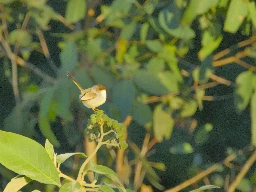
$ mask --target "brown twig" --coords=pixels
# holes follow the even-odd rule
[[[142,162],[140,161],[138,161],[136,165],[135,171],[134,182],[134,190],[137,191],[141,185],[142,184],[141,182],[143,181],[142,176],[143,178],[142,171]],[[150,135],[148,132],[145,136],[142,147],[140,154],[141,157],[144,157],[146,154],[148,150],[148,146],[150,139]]]
[[[230,48],[228,48],[224,50],[219,52],[214,55],[213,60],[216,61],[221,58],[225,56],[231,52],[233,50]],[[253,43],[255,40],[256,42],[256,36],[252,36],[252,37],[246,40],[239,42],[236,47],[239,48],[246,46]]]
[[[29,70],[39,76],[46,81],[50,83],[55,83],[55,79],[41,71],[40,69],[36,67],[32,64],[23,60],[22,58],[17,56],[16,59],[17,64],[28,69]]]
[[[235,191],[236,188],[244,177],[249,170],[256,160],[256,150],[252,155],[247,161],[244,165],[240,172],[239,173],[236,177],[234,181],[233,182],[229,187],[228,192],[232,192]]]
[[[206,176],[210,174],[216,170],[218,166],[219,165],[215,164],[213,165],[207,169],[201,172],[195,176],[190,179],[187,180],[175,187],[171,189],[166,190],[165,192],[177,192],[182,190],[183,189],[184,189],[189,186],[197,182]]]

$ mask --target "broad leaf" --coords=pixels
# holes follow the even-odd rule
[[[161,105],[159,105],[156,107],[155,108],[153,116],[153,124],[154,134],[156,138],[160,141],[162,141],[164,138],[169,139],[171,136],[173,129],[174,125],[174,121],[169,113],[163,110]]]
[[[45,149],[49,156],[52,161],[54,160],[54,154],[55,156],[54,152],[54,148],[52,144],[50,143],[48,139],[46,139],[45,145]]]
[[[54,134],[52,130],[50,125],[50,121],[48,115],[48,114],[55,89],[53,88],[49,88],[49,89],[45,94],[42,99],[40,103],[39,120],[39,127],[42,133],[54,146],[58,147],[60,144]]]
[[[216,188],[220,188],[220,187],[213,185],[206,185],[201,187],[198,189],[190,191],[193,192],[201,192],[207,190]]]
[[[229,6],[227,14],[224,25],[224,30],[231,33],[236,33],[239,28],[240,27],[248,12],[248,10],[247,3],[243,0],[231,0],[231,2]]]
[[[102,185],[97,191],[100,192],[115,192],[110,186],[106,185]]]
[[[197,108],[198,106],[196,101],[192,99],[188,99],[190,100],[185,100],[181,110],[180,115],[183,117],[189,117],[193,115],[194,115],[197,110]]]
[[[123,120],[129,115],[131,114],[132,105],[136,95],[136,90],[134,85],[132,81],[128,80],[123,80],[116,84],[113,88],[113,102],[118,108],[121,113],[122,119]]]
[[[249,9],[250,15],[252,22],[252,23],[255,29],[256,27],[256,9],[255,2],[251,1],[253,2],[248,2],[247,4]]]
[[[146,43],[146,45],[150,51],[157,53],[161,51],[162,51],[163,47],[160,41],[156,40],[147,40]]]
[[[158,77],[144,70],[138,70],[135,75],[134,80],[138,87],[147,92],[154,95],[164,95],[168,93],[168,89],[163,85]]]
[[[94,79],[97,84],[101,84],[105,86],[109,89],[112,87],[115,81],[114,76],[107,71],[102,68],[95,65],[92,70],[92,74]]]
[[[14,178],[8,183],[3,192],[16,192],[18,191],[33,180],[29,179],[31,178],[25,177],[18,177]]]
[[[164,70],[165,66],[165,62],[164,59],[158,57],[154,57],[150,59],[147,65],[147,71],[151,73],[151,74],[155,74],[156,75],[160,72]]]
[[[16,134],[4,131],[0,131],[0,146],[1,150],[0,163],[9,169],[21,175],[24,175],[32,179],[42,183],[49,184],[60,185],[60,181],[57,170],[49,156],[46,151],[41,145],[34,141],[26,137]]]
[[[15,29],[17,30],[14,30],[10,33],[9,38],[9,43],[14,44],[16,44],[21,47],[25,47],[29,46],[32,42],[32,35],[28,33],[28,31],[20,29]]]
[[[74,70],[78,63],[78,55],[75,43],[72,41],[68,41],[64,49],[62,50],[60,55],[61,65],[61,70],[59,71],[60,75],[65,75],[66,77],[67,72],[72,72]]]
[[[68,158],[72,156],[77,155],[81,157],[86,158],[86,155],[84,153],[78,152],[76,153],[68,153],[57,155],[56,160],[58,164],[60,164],[67,160]]]
[[[95,164],[93,165],[87,170],[90,171],[100,174],[104,175],[116,183],[118,188],[120,188],[123,192],[127,191],[125,189],[119,180],[115,172],[109,168],[105,166],[99,165],[95,165]]]
[[[133,120],[135,120],[139,125],[144,126],[148,123],[152,122],[153,118],[153,114],[150,107],[147,105],[140,102],[136,102],[133,104],[132,117],[133,115]]]
[[[252,82],[253,76],[253,72],[251,71],[248,71],[240,73],[236,79],[237,89],[236,87],[235,94],[235,105],[239,112],[243,111],[247,106],[250,100],[252,94],[253,86]]]
[[[81,186],[79,183],[80,182],[75,181],[74,182],[70,182],[66,183],[60,188],[59,192],[80,192]]]
[[[75,23],[84,18],[85,18],[87,5],[86,2],[86,0],[69,0],[67,5],[65,17],[69,22],[74,23]]]
[[[254,146],[256,146],[256,117],[255,119],[256,115],[256,92],[254,92],[253,96],[252,94],[251,103],[251,144]]]

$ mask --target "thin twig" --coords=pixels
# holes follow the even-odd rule
[[[233,182],[229,187],[228,192],[232,192],[235,191],[236,188],[244,177],[249,170],[256,160],[256,150],[252,155],[247,161],[244,165],[240,172],[239,173],[236,177],[234,181]]]
[[[183,189],[184,189],[189,186],[192,185],[192,184],[197,182],[206,176],[210,174],[216,170],[218,166],[219,165],[215,164],[213,165],[207,169],[201,172],[195,176],[190,179],[187,180],[175,187],[171,189],[166,190],[165,192],[177,192],[182,190]]]
[[[16,59],[17,64],[28,69],[29,70],[39,76],[46,81],[50,83],[55,83],[55,79],[41,71],[41,70],[32,64],[22,59],[21,57],[17,56]]]

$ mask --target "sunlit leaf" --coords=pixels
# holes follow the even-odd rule
[[[97,191],[100,192],[115,192],[110,186],[106,185],[102,185]]]
[[[75,181],[66,183],[64,185],[63,184],[59,191],[60,192],[80,192],[81,190],[81,184],[80,186],[79,182]]]
[[[159,53],[158,52],[162,51],[163,47],[160,41],[156,40],[147,40],[146,43],[146,45],[150,51],[151,50],[153,52]]]
[[[28,31],[21,29],[18,29],[14,30],[10,33],[9,38],[9,42],[12,44],[16,44],[21,47],[25,47],[29,46],[32,42],[32,36]]]
[[[253,96],[252,94],[251,103],[251,144],[254,146],[256,146],[256,118],[255,120],[256,114],[256,92],[254,92]]]
[[[201,45],[202,43],[202,47],[198,54],[200,60],[203,60],[208,56],[216,49],[218,48],[223,38],[224,37],[220,36],[216,38],[214,36],[213,37],[209,31],[204,31],[202,40]]]
[[[104,175],[113,181],[117,184],[117,187],[121,189],[121,191],[125,192],[126,191],[125,189],[119,180],[115,172],[109,168],[105,166],[99,165],[93,164],[95,165],[89,166],[91,167],[87,170],[90,171],[103,175]]]
[[[193,153],[194,151],[194,150],[191,144],[186,142],[182,143],[176,145],[172,147],[171,146],[170,152],[174,154],[186,154]]]
[[[3,192],[16,192],[18,191],[32,181],[30,178],[26,177],[16,177],[14,178],[8,183]]]
[[[236,33],[239,28],[240,27],[248,12],[248,9],[247,4],[245,1],[241,0],[231,0],[227,13],[227,15],[224,24],[224,30],[231,33]]]
[[[147,65],[147,71],[153,74],[157,74],[156,75],[160,72],[164,70],[165,66],[165,62],[164,59],[158,57],[154,57],[150,59]]]
[[[255,2],[251,1],[253,2],[248,2],[247,4],[249,9],[250,15],[252,22],[252,23],[256,29],[256,9]]]
[[[185,101],[181,110],[180,115],[183,117],[189,117],[193,115],[194,115],[197,110],[197,106],[198,106],[196,101],[192,99],[188,99],[190,100]]]
[[[206,185],[204,186],[203,186],[195,190],[190,191],[193,192],[201,192],[207,190],[216,188],[220,188],[220,187],[213,185]]]
[[[68,153],[57,155],[56,160],[58,164],[61,164],[62,163],[72,156],[77,155],[81,157],[86,158],[86,155],[83,153],[77,152],[75,153]]]
[[[116,59],[118,63],[123,63],[124,57],[126,53],[128,44],[127,40],[123,39],[119,39],[116,44]]]
[[[49,156],[45,150],[41,145],[34,141],[26,137],[16,134],[8,132],[0,131],[0,146],[1,150],[0,163],[9,169],[21,175],[24,175],[32,179],[42,183],[49,184],[60,185],[60,181],[59,177],[58,172],[52,161]]]
[[[148,33],[149,28],[149,24],[150,23],[146,22],[142,24],[140,31],[140,39],[142,42],[146,41]]]
[[[122,30],[120,35],[120,39],[129,40],[130,40],[134,33],[137,25],[137,22],[132,22],[126,25],[125,26]]]
[[[155,137],[160,141],[162,141],[164,138],[169,139],[171,136],[173,129],[174,125],[174,121],[169,113],[163,110],[161,105],[158,105],[155,109],[153,115],[153,128]]]
[[[46,139],[45,145],[45,149],[49,156],[51,160],[54,160],[54,148],[52,144],[50,143],[48,139]]]
[[[180,89],[180,87],[182,83],[179,77],[175,74],[169,71],[164,71],[166,72],[162,72],[158,74],[158,76],[162,83],[171,93],[176,92],[178,92]]]
[[[118,82],[113,88],[113,101],[121,112],[122,120],[125,120],[126,117],[131,114],[132,106],[133,102],[134,102],[136,94],[136,90],[134,85],[132,81],[130,80],[125,80]]]
[[[237,87],[235,91],[235,105],[238,111],[240,112],[244,110],[247,106],[250,100],[252,94],[253,86],[252,82],[253,76],[253,72],[251,71],[245,71],[247,72],[243,72],[237,76],[236,81]]]
[[[69,22],[74,23],[75,23],[84,18],[86,14],[86,9],[87,7],[86,0],[69,0],[67,5],[65,17]]]

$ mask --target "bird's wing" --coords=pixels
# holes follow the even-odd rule
[[[88,92],[80,96],[80,100],[83,101],[87,101],[93,99],[97,96],[97,94],[92,92]]]

